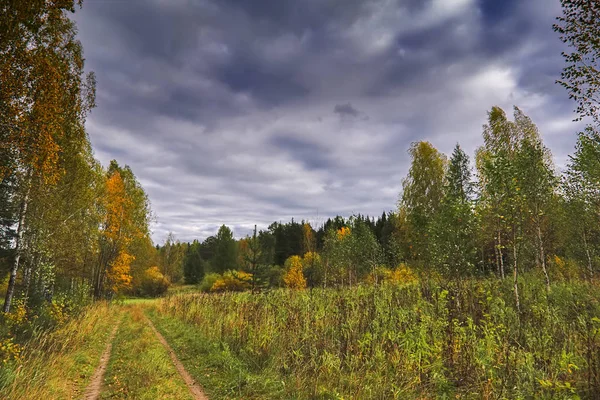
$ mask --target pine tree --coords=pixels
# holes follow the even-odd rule
[[[432,249],[432,260],[437,267],[450,276],[456,276],[473,274],[476,256],[475,231],[476,224],[473,206],[474,185],[471,178],[471,169],[468,156],[457,144],[450,159],[444,187],[444,196],[439,210],[430,230]]]

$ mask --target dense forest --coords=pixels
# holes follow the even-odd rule
[[[85,338],[77,334],[77,323],[98,342],[105,339],[98,329],[107,330],[127,315],[130,343],[154,335],[143,322],[150,317],[169,340],[176,340],[175,352],[194,351],[196,336],[201,334],[204,357],[224,357],[238,372],[215,383],[207,372],[222,369],[208,364],[200,375],[210,393],[222,398],[254,396],[284,398],[297,393],[303,398],[389,398],[442,396],[595,398],[600,392],[600,302],[597,291],[600,268],[600,122],[599,115],[600,5],[584,0],[562,0],[563,13],[553,28],[572,52],[563,53],[566,64],[559,82],[577,104],[576,117],[586,123],[566,164],[558,167],[535,122],[516,106],[508,115],[501,107],[491,107],[481,133],[481,145],[469,156],[458,143],[448,156],[426,141],[414,141],[406,151],[412,163],[399,188],[398,202],[380,215],[332,216],[320,224],[303,220],[279,221],[236,239],[233,230],[223,224],[214,235],[183,243],[171,232],[163,244],[152,243],[153,215],[149,198],[131,168],[114,159],[107,167],[96,160],[84,123],[96,105],[96,79],[93,72],[85,73],[83,51],[71,14],[82,3],[71,0],[9,0],[0,6],[0,294],[5,298],[0,319],[0,395],[20,393],[18,380],[37,375],[35,360],[85,345]],[[157,302],[150,311],[109,310],[103,301],[163,296],[170,291],[175,294]],[[146,348],[119,351],[142,354]],[[327,375],[344,376],[334,383]]]

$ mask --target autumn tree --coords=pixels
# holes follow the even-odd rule
[[[406,215],[409,226],[409,237],[411,249],[411,258],[417,261],[424,262],[429,261],[429,247],[430,243],[429,236],[430,227],[439,209],[443,196],[443,192],[446,158],[428,142],[421,141],[412,144],[409,150],[412,162],[408,174],[402,184],[403,190],[400,202],[400,208]]]
[[[534,249],[536,265],[541,269],[545,278],[547,290],[550,290],[550,281],[547,266],[547,234],[550,224],[549,217],[557,184],[551,153],[544,145],[536,125],[520,109],[515,108],[515,125],[521,137],[521,141],[516,159],[516,166],[518,186],[518,193],[524,203],[525,233],[528,241]]]
[[[131,263],[135,258],[131,246],[134,241],[149,235],[150,208],[148,199],[143,189],[128,166],[122,168],[113,160],[108,170],[106,185],[105,200],[103,206],[104,216],[100,234],[100,249],[97,266],[94,276],[94,294],[96,298],[128,288],[131,281]],[[109,283],[108,288],[105,283]]]
[[[28,212],[32,203],[40,202],[40,196],[45,195],[47,189],[57,184],[63,172],[60,158],[69,152],[65,144],[86,141],[83,125],[86,114],[94,104],[94,79],[92,74],[86,80],[83,76],[83,61],[81,45],[75,38],[76,29],[66,12],[74,12],[74,1],[65,0],[52,2],[39,1],[27,2],[8,0],[0,6],[0,112],[0,154],[3,161],[0,165],[0,178],[4,183],[8,178],[14,182],[12,195],[17,206],[14,245],[14,255],[4,307],[5,312],[9,311],[15,291],[17,273],[22,259],[30,257],[24,244],[35,235],[34,229],[29,229],[30,220]]]
[[[493,107],[488,114],[488,122],[484,127],[483,135],[484,145],[477,150],[476,161],[480,194],[478,207],[487,231],[492,233],[494,244],[494,251],[497,273],[500,278],[505,279],[505,248],[510,222],[507,217],[513,204],[514,192],[514,165],[513,161],[517,146],[517,141],[513,124],[508,120],[504,111],[498,107]]]
[[[302,289],[306,288],[306,280],[303,274],[303,269],[301,257],[295,255],[288,258],[285,263],[286,273],[283,278],[286,285],[286,287],[294,289]]]
[[[172,232],[169,232],[164,244],[160,248],[159,252],[160,256],[160,263],[161,271],[170,282],[176,282],[180,281],[184,274],[183,270],[184,266],[185,251],[184,244],[177,240]]]

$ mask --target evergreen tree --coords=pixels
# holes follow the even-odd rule
[[[184,282],[187,284],[196,284],[200,282],[203,278],[205,273],[204,269],[205,267],[205,263],[200,254],[200,243],[195,239],[190,245],[189,242],[184,257],[183,266]]]
[[[437,267],[451,276],[472,274],[474,269],[476,254],[475,232],[476,224],[473,205],[474,186],[471,177],[471,169],[468,156],[457,144],[451,157],[446,175],[444,189],[444,196],[438,213],[431,226],[430,233],[432,248],[432,260]]]
[[[219,229],[215,238],[215,253],[212,262],[212,268],[214,272],[223,273],[229,270],[235,269],[237,256],[237,246],[231,230],[223,224]]]

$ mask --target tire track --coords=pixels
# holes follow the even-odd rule
[[[121,318],[115,325],[109,336],[107,344],[100,358],[100,362],[93,375],[90,383],[86,389],[84,396],[84,400],[95,400],[99,398],[100,393],[104,376],[110,357],[112,349],[112,344],[118,330],[121,320]]]
[[[182,363],[181,363],[168,343],[159,331],[155,327],[151,320],[145,315],[144,316],[147,322],[156,335],[158,339],[165,348],[171,357],[172,361],[180,375],[183,379],[186,385],[190,391],[195,400],[208,400],[208,397],[204,393],[201,387],[191,376],[185,369]]]

